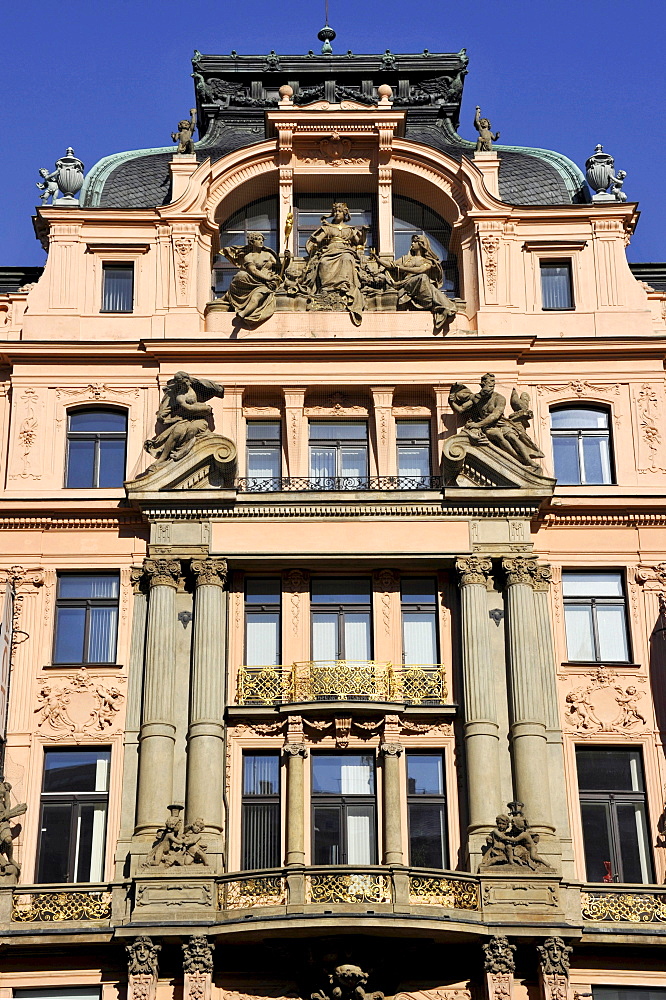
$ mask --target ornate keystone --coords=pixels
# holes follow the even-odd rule
[[[484,955],[484,970],[488,975],[513,974],[515,967],[515,954],[516,946],[510,943],[506,936],[492,936],[489,941],[482,946]]]
[[[287,743],[282,746],[282,751],[285,755],[293,757],[301,756],[306,759],[308,752],[308,748],[303,744],[291,743]]]
[[[543,940],[543,944],[536,947],[539,955],[541,970],[543,975],[569,977],[570,958],[573,948],[565,943],[561,937],[549,937]]]
[[[517,557],[506,557],[502,559],[502,565],[506,575],[506,584],[508,587],[516,585],[525,585],[534,589],[538,581],[539,569],[538,563],[536,557],[515,556]]]
[[[192,572],[195,574],[197,586],[206,585],[211,585],[223,587],[227,577],[227,563],[225,559],[219,558],[208,558],[201,560],[193,560],[191,564]]]
[[[156,559],[146,559],[144,562],[144,570],[150,581],[150,587],[161,586],[169,586],[175,588],[178,586],[181,570],[180,560],[162,558]]]
[[[397,757],[401,755],[404,749],[404,748],[401,744],[393,743],[388,743],[380,745],[380,752],[385,756],[393,756]]]
[[[486,557],[476,556],[456,558],[456,568],[460,575],[460,582],[462,587],[476,584],[486,586],[492,569],[492,563],[490,559]]]
[[[205,934],[191,935],[189,942],[182,944],[183,954],[183,969],[186,975],[203,974],[210,975],[213,971],[213,951],[215,947],[214,943],[209,942]]]

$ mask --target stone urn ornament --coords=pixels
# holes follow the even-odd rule
[[[626,171],[620,171],[616,177],[614,173],[615,165],[614,156],[604,152],[602,144],[597,144],[595,151],[586,161],[586,178],[593,191],[592,201],[596,203],[605,202],[626,201],[626,195],[621,189],[626,175]],[[612,185],[612,190],[609,194],[607,189]]]
[[[75,197],[83,186],[84,176],[84,166],[81,160],[76,157],[72,148],[68,147],[65,155],[56,161],[57,179],[58,188],[63,196],[58,202],[58,207],[78,207],[80,201]]]

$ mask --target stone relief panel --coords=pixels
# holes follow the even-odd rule
[[[651,724],[651,714],[645,686],[647,682],[644,677],[622,676],[612,669],[602,666],[589,673],[577,676],[566,674],[567,683],[571,686],[564,696],[563,715],[566,728],[580,737],[595,737],[600,734],[633,735],[644,732]]]
[[[666,473],[666,455],[664,451],[664,441],[662,431],[664,424],[664,388],[662,382],[635,386],[632,391],[632,398],[637,434],[637,470],[640,475],[655,473]]]
[[[90,674],[87,668],[83,667],[74,674],[40,677],[38,681],[34,711],[38,731],[44,739],[81,742],[93,740],[105,740],[119,731],[122,716],[121,708],[126,698],[121,688],[125,683],[125,679],[119,675],[99,677]]]
[[[13,406],[12,426],[17,429],[11,449],[9,480],[41,480],[43,475],[42,459],[44,435],[44,418],[45,400],[43,394],[36,391],[33,387],[25,386],[17,389]]]

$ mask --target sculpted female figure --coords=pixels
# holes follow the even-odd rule
[[[455,316],[456,306],[440,288],[443,278],[443,272],[440,261],[432,250],[429,239],[424,235],[416,234],[412,239],[409,253],[398,259],[394,263],[397,276],[395,286],[398,290],[398,305],[410,304],[417,309],[433,312],[434,320],[434,333],[440,332],[448,318]]]
[[[257,232],[249,232],[246,246],[232,246],[223,248],[223,253],[239,270],[233,277],[230,287],[223,297],[223,301],[227,302],[239,317],[251,323],[260,323],[271,317],[275,310],[275,291],[280,281],[280,262],[274,251],[264,246],[264,236]]]
[[[362,317],[363,299],[360,288],[360,259],[358,249],[364,245],[368,227],[356,228],[348,225],[351,217],[346,203],[334,203],[330,221],[322,217],[322,224],[308,239],[306,249],[309,259],[302,284],[316,292],[336,292],[340,294],[355,326],[360,325]]]

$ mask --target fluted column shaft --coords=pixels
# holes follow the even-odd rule
[[[291,743],[286,743],[283,748],[287,764],[286,844],[286,867],[302,867],[305,862],[305,824],[304,779],[305,759],[307,755],[307,749],[303,744]]]
[[[141,569],[132,570],[133,601],[130,652],[129,656],[124,745],[123,776],[123,783],[121,809],[121,829],[119,839],[131,836],[134,829],[137,799],[138,755],[139,732],[141,723],[141,710],[147,615],[147,596],[144,586],[144,575]]]
[[[176,729],[173,716],[173,694],[176,647],[175,629],[176,621],[176,592],[180,571],[180,561],[165,559],[146,559],[144,568],[150,580],[145,663],[142,722],[139,738],[140,750],[136,826],[136,833],[153,831],[163,824],[166,811],[172,801],[173,787],[173,758]]]
[[[478,556],[462,557],[455,562],[460,576],[462,615],[462,655],[465,717],[464,728],[468,790],[469,818],[469,833],[493,829],[500,804],[499,729],[495,694],[495,682],[487,600],[487,581],[492,568],[490,559]]]
[[[224,706],[226,594],[223,589],[226,577],[226,562],[222,559],[210,559],[192,561],[192,570],[196,578],[194,616],[187,770],[186,815],[189,822],[202,817],[207,829],[220,833],[223,826],[224,748],[224,729],[223,722]],[[221,794],[211,794],[211,789],[219,789]]]
[[[531,827],[553,832],[548,774],[543,665],[543,654],[540,646],[541,634],[537,627],[534,588],[538,568],[536,558],[520,556],[502,559],[506,577],[506,594],[508,618],[508,639],[511,683],[512,715],[511,728],[515,794],[524,805]]]
[[[383,804],[384,854],[383,863],[387,865],[403,865],[402,825],[401,820],[401,783],[399,758],[403,751],[403,747],[399,744],[383,744],[380,748],[383,760],[382,770],[383,792]]]

